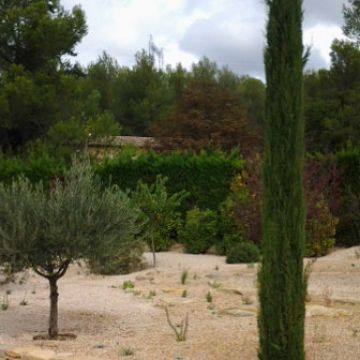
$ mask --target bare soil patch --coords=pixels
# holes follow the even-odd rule
[[[258,345],[256,313],[258,308],[256,283],[257,265],[225,265],[225,258],[211,255],[191,255],[174,252],[157,253],[158,267],[123,276],[98,276],[89,274],[87,270],[75,265],[71,267],[65,277],[59,281],[59,323],[61,332],[77,334],[76,340],[58,341],[33,341],[34,336],[46,332],[49,308],[49,292],[47,282],[30,272],[28,281],[22,285],[11,284],[0,287],[0,299],[8,289],[9,308],[5,311],[0,311],[0,346],[37,346],[73,354],[74,358],[99,359],[174,360],[257,360]],[[355,253],[360,247],[337,251],[317,261],[310,278],[309,293],[311,301],[307,305],[306,332],[307,360],[355,360],[360,358],[360,262]],[[189,326],[186,342],[176,342],[173,330],[168,326],[164,309],[167,305],[171,319],[176,325],[189,313]],[[121,286],[126,279],[134,282],[135,288],[124,291]],[[184,270],[189,271],[186,284],[181,284],[181,275]],[[207,295],[210,291],[213,302],[207,302]],[[147,259],[151,264],[151,254],[146,254]],[[25,298],[27,306],[19,305]]]

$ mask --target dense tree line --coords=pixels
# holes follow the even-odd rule
[[[343,11],[345,23],[343,30],[348,39],[342,40],[335,39],[331,47],[331,62],[330,69],[322,69],[318,71],[313,71],[305,75],[305,112],[307,149],[312,152],[334,152],[350,146],[358,147],[360,143],[360,120],[359,116],[360,90],[360,2],[356,0],[349,0]]]
[[[143,50],[135,54],[135,63],[133,67],[122,66],[106,52],[89,65],[85,67],[68,60],[75,55],[74,48],[87,33],[85,15],[80,7],[75,7],[70,11],[64,10],[59,1],[34,0],[24,1],[0,1],[0,15],[3,20],[0,25],[0,145],[3,150],[21,150],[26,145],[39,139],[47,141],[57,152],[62,145],[84,143],[90,133],[93,137],[115,134],[158,137],[164,144],[176,148],[197,150],[201,148],[214,147],[226,150],[238,146],[245,155],[261,149],[264,117],[265,84],[260,80],[245,76],[240,77],[227,68],[220,68],[208,59],[204,58],[187,70],[180,63],[175,67],[157,68],[154,59]],[[360,134],[359,107],[360,90],[359,1],[351,0],[344,8],[344,34],[349,37],[345,40],[334,40],[331,50],[331,65],[329,69],[308,72],[304,77],[305,95],[306,146],[309,152],[332,152],[351,145],[359,145]]]
[[[86,67],[68,60],[76,55],[73,49],[87,33],[85,15],[79,6],[67,12],[58,1],[33,0],[25,2],[19,1],[0,1],[0,12],[3,20],[0,26],[0,146],[5,150],[22,150],[24,146],[37,140],[47,140],[53,146],[83,143],[91,132],[93,137],[108,134],[166,136],[173,131],[174,123],[177,128],[176,134],[179,138],[190,139],[199,132],[199,143],[189,140],[175,146],[197,149],[203,147],[214,146],[225,149],[240,145],[244,148],[254,144],[254,133],[260,138],[263,120],[264,84],[259,80],[248,77],[240,77],[226,68],[221,68],[204,57],[188,71],[180,63],[175,67],[157,68],[154,59],[143,50],[135,54],[135,65],[131,67],[120,66],[114,58],[105,52],[95,61]],[[160,128],[163,133],[156,131]]]

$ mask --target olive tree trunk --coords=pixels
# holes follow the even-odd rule
[[[36,267],[33,267],[34,271],[39,275],[45,278],[49,281],[50,295],[50,309],[49,320],[48,335],[49,339],[55,339],[59,336],[58,319],[58,300],[59,296],[58,289],[58,280],[65,275],[66,272],[71,261],[69,259],[60,263],[57,271],[52,270],[50,271],[44,271],[44,269],[40,269]]]
[[[58,286],[57,284],[58,278],[56,277],[52,278],[49,278],[50,292],[50,311],[49,322],[48,335],[50,339],[53,339],[58,337],[58,298],[59,296],[58,291]]]

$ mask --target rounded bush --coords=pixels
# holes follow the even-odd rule
[[[227,255],[230,250],[235,246],[236,246],[242,242],[243,240],[240,233],[238,232],[239,233],[228,234],[226,235],[221,239],[216,242],[215,247],[216,254],[222,256]]]
[[[199,210],[198,207],[187,212],[185,225],[180,233],[180,238],[181,242],[185,245],[185,252],[190,253],[197,254],[204,253],[216,242],[217,236],[217,217],[216,212],[209,210]]]
[[[230,264],[241,263],[249,263],[258,262],[260,257],[260,253],[259,250],[255,244],[248,242],[241,242],[241,243],[234,245],[228,252],[226,262]]]

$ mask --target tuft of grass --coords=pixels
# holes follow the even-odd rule
[[[34,294],[36,294],[36,290],[34,288],[31,293]]]
[[[209,280],[208,285],[212,288],[217,289],[221,287],[223,285],[219,282],[215,281],[210,282]]]
[[[28,302],[24,297],[23,300],[22,299],[20,303],[18,304],[22,306],[27,306],[28,304]]]
[[[7,289],[6,291],[6,295],[10,295],[12,292],[12,290],[11,289]]]
[[[135,286],[135,284],[130,280],[126,280],[128,281],[124,281],[122,286],[123,290],[130,289],[134,288]]]
[[[156,296],[156,291],[154,290],[150,290],[146,298],[149,299],[151,299]]]
[[[3,297],[1,304],[1,309],[2,311],[6,311],[9,307],[9,301],[8,296],[6,293]]]
[[[187,270],[184,270],[181,275],[181,284],[184,285],[186,284],[188,278],[188,274],[189,275]]]
[[[212,303],[213,299],[211,292],[209,291],[206,296],[206,300],[208,303]]]
[[[182,295],[183,298],[186,298],[188,294],[187,291],[188,290],[183,290]]]
[[[243,304],[246,305],[252,305],[254,302],[250,297],[246,296],[245,295],[242,299]]]
[[[124,357],[128,356],[132,356],[134,355],[134,351],[130,348],[125,348],[127,349],[122,349],[120,352],[120,356]]]
[[[327,307],[331,307],[332,303],[332,291],[331,287],[326,287],[323,291],[322,293],[325,304]]]

